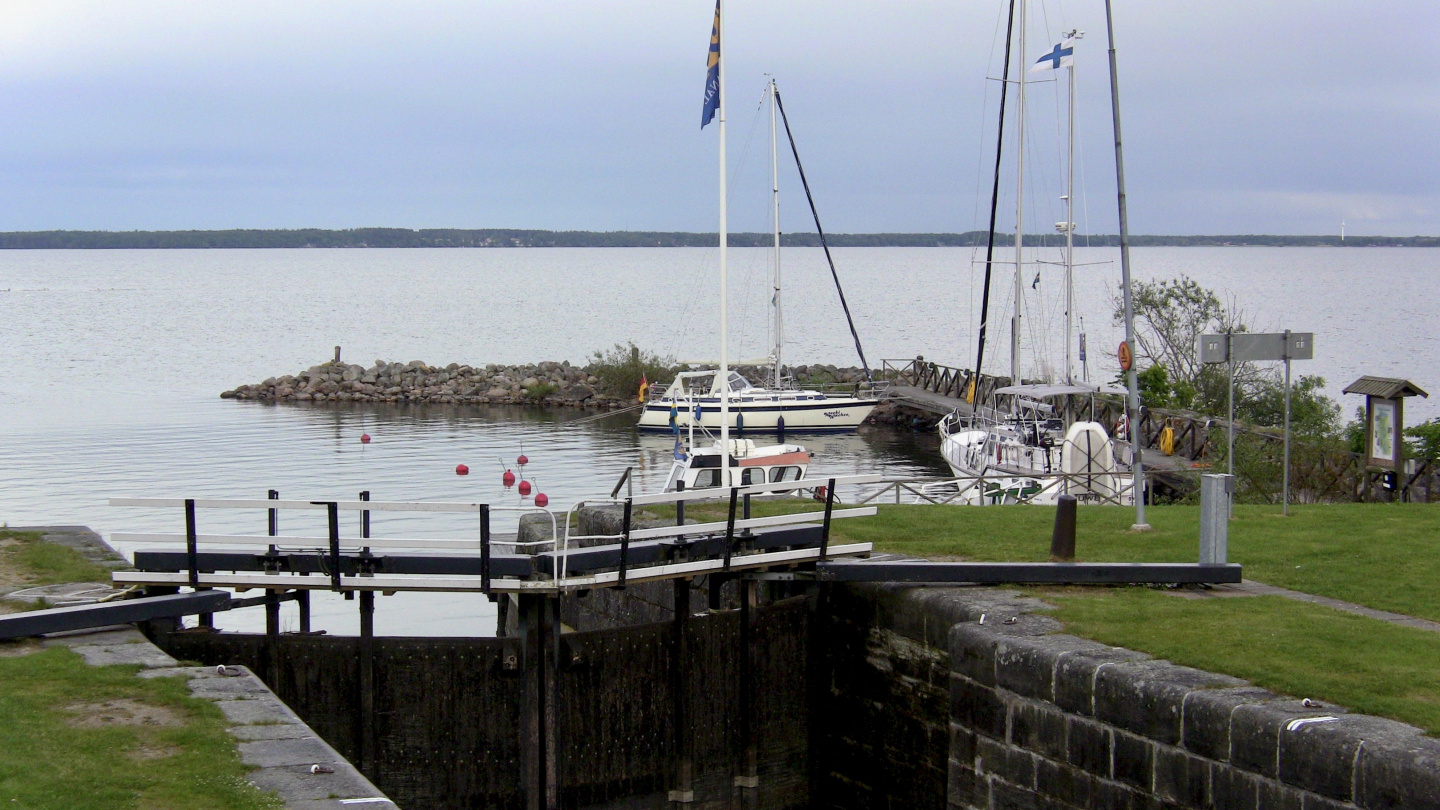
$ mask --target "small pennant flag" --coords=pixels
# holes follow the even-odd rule
[[[1044,72],[1073,66],[1073,53],[1074,37],[1064,39],[1060,44],[1055,45],[1052,51],[1039,58],[1029,72],[1034,73]]]
[[[720,2],[717,0],[716,8],[708,57],[708,65],[701,124],[702,129],[713,120],[720,103],[719,70],[720,48]]]
[[[642,379],[639,386],[637,399],[640,404],[644,404],[646,402],[649,389],[649,384],[645,374],[642,372]]]

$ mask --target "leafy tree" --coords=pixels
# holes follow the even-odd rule
[[[1406,442],[1407,454],[1413,457],[1425,459],[1440,459],[1440,417],[1406,428],[1403,434],[1415,440]]]

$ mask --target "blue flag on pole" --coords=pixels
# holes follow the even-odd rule
[[[1060,43],[1054,46],[1053,50],[1039,58],[1029,72],[1036,73],[1050,71],[1073,66],[1074,37],[1067,37]]]
[[[716,8],[708,57],[708,67],[702,114],[702,128],[712,121],[719,106],[720,99],[719,76],[720,41],[720,2],[717,0]]]

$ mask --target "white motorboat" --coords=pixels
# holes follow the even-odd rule
[[[803,446],[792,444],[757,446],[751,439],[730,439],[728,452],[722,452],[722,444],[717,440],[711,447],[694,449],[674,461],[663,491],[669,492],[678,491],[682,482],[685,490],[724,486],[721,466],[723,462],[730,466],[732,485],[743,485],[789,481],[799,482],[805,477],[813,454]]]
[[[851,431],[861,424],[877,404],[877,399],[848,394],[787,387],[777,388],[756,386],[735,371],[728,374],[729,426],[738,431]],[[672,430],[672,426],[684,429],[693,425],[716,431],[721,423],[721,384],[716,371],[680,372],[666,389],[648,399],[639,422],[641,430]]]

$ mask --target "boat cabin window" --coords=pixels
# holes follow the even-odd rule
[[[742,485],[765,483],[765,470],[761,468],[745,468],[742,473],[742,477],[741,481]]]
[[[746,389],[752,387],[748,380],[736,372],[729,372],[729,386],[731,392],[738,392]]]
[[[770,482],[797,481],[801,479],[801,470],[798,466],[773,467],[770,472]]]
[[[713,469],[703,469],[698,471],[695,481],[694,488],[707,488],[720,486],[720,470],[717,468]]]

